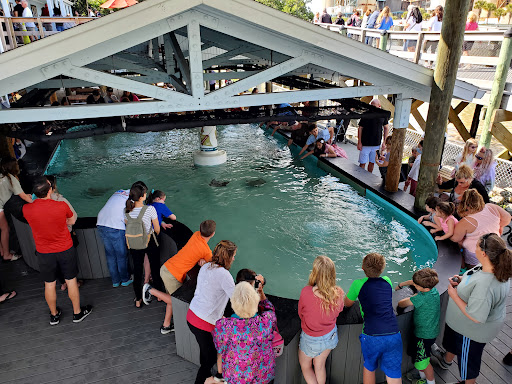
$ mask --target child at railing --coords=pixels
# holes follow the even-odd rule
[[[435,223],[430,231],[433,234],[437,232],[443,231],[444,235],[435,237],[436,241],[450,238],[453,235],[455,226],[459,221],[452,215],[455,211],[455,204],[451,202],[440,202],[436,207],[436,214],[434,218],[434,223]]]

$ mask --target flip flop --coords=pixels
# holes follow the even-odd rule
[[[14,261],[18,260],[22,258],[22,255],[20,255],[12,254],[12,256],[10,260],[7,261]]]
[[[0,302],[0,304],[1,304],[8,301],[9,300],[10,300],[17,296],[17,295],[16,291],[11,291],[4,300]]]

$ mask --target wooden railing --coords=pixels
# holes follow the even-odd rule
[[[429,46],[439,41],[440,37],[440,32],[423,31],[419,32],[407,31],[394,31],[388,31],[387,38],[388,40],[387,51],[393,55],[407,59],[418,64],[434,62],[436,58],[436,53],[434,48],[430,48],[430,53],[428,52]],[[495,30],[491,31],[466,31],[464,37],[464,42],[472,43],[473,42],[483,42],[489,45],[488,49],[481,51],[469,49],[470,54],[461,56],[460,63],[465,64],[492,66],[496,66],[498,61],[499,51],[498,45],[502,42],[505,31]],[[381,36],[381,30],[353,27],[344,27],[348,35],[354,39],[378,47],[376,43]],[[343,27],[339,25],[320,23],[315,24],[330,30],[340,32]],[[404,41],[416,41],[414,53],[403,49],[403,45]]]
[[[12,17],[0,17],[0,53],[17,48],[18,46],[23,45],[23,37],[26,36],[31,40],[40,39],[53,34],[59,33],[55,24],[60,24],[64,25],[63,29],[68,29],[78,25],[96,19],[92,17],[40,17],[34,18]],[[25,23],[35,23],[36,29],[32,31],[28,31],[24,28]]]

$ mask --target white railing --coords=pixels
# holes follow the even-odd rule
[[[436,46],[440,38],[440,32],[423,31],[419,32],[402,31],[392,30],[387,33],[388,44],[386,50],[393,55],[409,60],[415,63],[428,65],[436,60]],[[493,30],[489,31],[469,31],[465,32],[464,37],[465,47],[469,55],[461,55],[461,64],[488,66],[496,66],[498,60],[499,52],[505,31],[501,30]],[[324,28],[341,33],[343,27],[348,36],[358,41],[377,47],[381,34],[380,30],[355,27],[344,27],[335,24],[315,23]],[[404,49],[404,41],[415,41],[413,53]]]
[[[17,48],[18,46],[27,44],[33,40],[40,39],[58,33],[62,30],[71,28],[80,24],[96,19],[92,17],[40,17],[34,18],[12,17],[0,17],[0,53]],[[28,30],[25,23],[35,23],[35,30]],[[63,25],[58,31],[56,24]]]

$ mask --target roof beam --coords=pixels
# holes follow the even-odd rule
[[[167,101],[176,101],[180,98],[186,97],[190,98],[190,96],[179,94],[172,90],[160,88],[155,86],[142,83],[137,81],[106,73],[82,67],[73,66],[68,62],[64,62],[62,68],[62,73],[68,76],[86,81],[92,81],[98,84],[106,85],[110,87],[133,92],[157,99]]]
[[[213,99],[228,97],[236,95],[249,89],[250,88],[283,75],[303,66],[308,64],[308,56],[306,52],[302,55],[288,60],[265,70],[261,71],[254,75],[242,80],[240,80],[233,84],[225,87],[209,94],[206,98]],[[265,103],[261,104],[265,106]]]
[[[190,69],[188,64],[186,61],[180,46],[176,38],[174,31],[168,33],[170,40],[170,45],[174,53],[174,56],[179,67],[182,79],[185,81],[187,90],[190,92],[190,86],[191,82],[190,77]]]
[[[230,60],[232,58],[241,54],[244,54],[248,49],[249,51],[250,47],[244,45],[224,53],[218,55],[210,59],[203,61],[203,68],[208,68],[213,65],[219,65],[224,64]]]
[[[203,74],[202,53],[201,48],[201,37],[200,26],[197,20],[192,20],[187,27],[188,41],[189,57],[190,79],[190,86],[191,92],[194,98],[201,98],[204,94],[205,89],[204,85]]]

